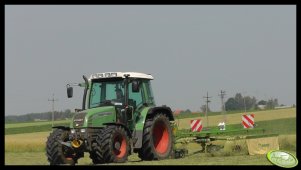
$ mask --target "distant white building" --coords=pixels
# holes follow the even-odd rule
[[[258,108],[262,110],[266,108],[266,105],[258,105]]]
[[[46,121],[48,120],[42,119],[34,119],[34,121]]]
[[[279,107],[275,107],[275,109],[290,108],[293,106],[277,106]]]

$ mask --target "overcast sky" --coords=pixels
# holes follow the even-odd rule
[[[296,103],[296,5],[262,5],[256,6],[226,5],[222,6],[218,5],[172,5],[152,6],[128,5],[122,6],[100,5],[95,6],[85,5],[33,5],[5,5],[5,115],[17,115],[30,113],[51,111],[51,102],[48,101],[54,92],[56,100],[55,109],[59,110],[81,108],[83,89],[78,87],[74,87],[74,97],[68,100],[66,92],[66,84],[72,82],[83,82],[82,75],[88,76],[93,73],[111,71],[134,71],[152,74],[155,78],[152,82],[153,90],[157,105],[167,104],[172,110],[179,109],[198,111],[205,102],[204,96],[208,92],[211,97],[210,109],[214,111],[219,111],[221,107],[220,90],[226,90],[225,100],[239,92],[244,95],[253,96],[260,100],[266,100],[277,97],[279,104],[291,105]]]

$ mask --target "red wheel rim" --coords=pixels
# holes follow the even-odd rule
[[[167,127],[164,123],[165,122],[158,122],[154,125],[153,136],[153,141],[155,149],[158,153],[163,154],[167,151],[169,143],[170,138],[169,135]]]
[[[126,152],[126,141],[125,137],[121,135],[116,135],[118,136],[115,136],[113,144],[114,155],[115,153],[116,157],[121,158],[125,156]],[[120,148],[118,149],[115,148],[115,144],[118,143],[120,144]]]

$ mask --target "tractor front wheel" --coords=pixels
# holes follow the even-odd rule
[[[155,160],[164,159],[169,157],[172,151],[172,146],[173,138],[172,131],[169,120],[164,114],[158,114],[152,118],[147,120],[145,123],[143,133],[143,140],[142,147],[138,152],[138,156],[143,160]]]
[[[66,146],[61,144],[61,142],[67,142],[69,139],[69,131],[60,129],[55,129],[50,135],[47,140],[46,145],[46,153],[48,160],[50,163],[50,165],[54,165],[65,164],[73,165],[77,162],[77,158],[75,156],[74,152],[69,148]]]
[[[110,162],[122,163],[127,161],[129,152],[129,139],[126,131],[123,127],[119,126],[107,126],[103,131],[101,135],[97,137],[97,143],[100,145],[99,150],[101,154],[102,160],[105,163],[112,163]]]
[[[92,160],[93,164],[99,164],[104,163],[104,162],[100,148],[101,144],[101,142],[102,136],[101,138],[102,131],[100,128],[95,134],[94,132],[92,139],[94,140],[90,143],[92,143],[92,150],[88,153],[90,153],[90,157]]]

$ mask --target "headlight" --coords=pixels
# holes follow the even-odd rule
[[[85,133],[86,131],[86,129],[80,129],[81,134],[82,133]]]
[[[71,133],[74,134],[75,133],[75,129],[71,129]]]
[[[75,114],[74,118],[73,119],[73,126],[77,128],[78,127],[83,126],[85,117],[86,115],[86,113],[82,112]]]

